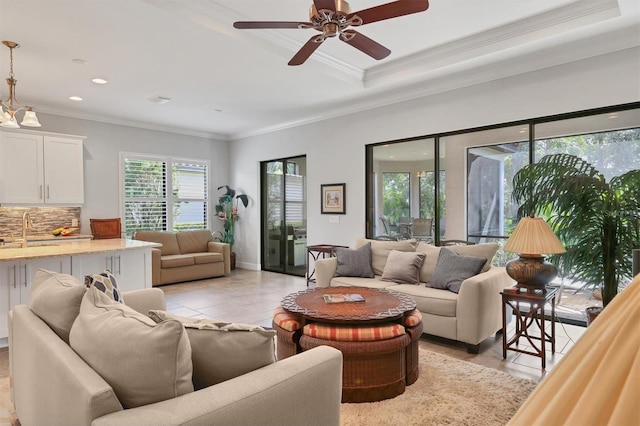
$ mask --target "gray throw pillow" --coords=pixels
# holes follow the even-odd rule
[[[159,310],[150,310],[148,316],[158,324],[168,320],[176,320],[182,323],[186,330],[190,342],[193,367],[193,378],[194,388],[198,390],[244,374],[275,362],[275,339],[276,331],[270,330],[254,325],[221,322],[212,320],[184,317]]]
[[[482,269],[487,260],[486,258],[460,255],[449,249],[444,247],[441,249],[436,267],[426,286],[429,287],[449,290],[455,293],[459,292],[462,282],[467,279],[478,274]]]
[[[403,252],[395,250],[392,250],[389,254],[381,279],[383,281],[389,281],[401,284],[418,284],[420,280],[420,270],[426,256],[424,253],[410,252]]]
[[[336,249],[336,255],[338,263],[335,276],[339,276],[373,278],[374,275],[371,264],[371,243],[368,243],[357,249],[340,248]]]

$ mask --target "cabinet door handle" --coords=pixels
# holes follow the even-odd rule
[[[50,186],[48,185],[46,186],[47,192],[47,199],[50,199]]]
[[[121,257],[119,254],[117,257],[116,255],[118,269],[117,274],[117,275],[121,275]]]
[[[28,278],[27,269],[27,264],[25,264],[23,265],[24,269],[23,281],[24,287],[27,287],[28,285],[28,281],[27,276]]]
[[[43,197],[43,185],[40,185],[39,188],[39,199],[42,199]]]
[[[14,289],[17,288],[17,284],[16,269],[16,265],[13,265],[13,285]]]

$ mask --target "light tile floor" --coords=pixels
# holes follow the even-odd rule
[[[272,314],[284,296],[307,288],[305,278],[262,271],[253,271],[239,269],[232,271],[230,276],[158,287],[165,292],[167,303],[167,310],[178,315],[213,319],[230,322],[239,322],[271,327]],[[508,350],[506,360],[502,356],[502,334],[487,339],[481,343],[479,354],[467,354],[466,346],[462,343],[423,334],[421,347],[453,357],[500,370],[513,375],[539,381],[554,367],[586,330],[585,328],[556,322],[556,354],[547,351],[546,370],[541,369],[541,358]],[[511,332],[515,321],[511,321],[507,331]],[[527,348],[526,344],[521,344],[520,348]]]

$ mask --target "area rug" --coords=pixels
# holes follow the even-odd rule
[[[500,371],[425,350],[421,348],[419,361],[420,375],[418,381],[407,387],[405,393],[392,399],[370,403],[350,403],[341,405],[341,426],[421,425],[449,425],[482,426],[505,425],[535,387],[536,383],[530,380],[515,377]]]

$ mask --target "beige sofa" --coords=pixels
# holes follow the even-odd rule
[[[183,231],[177,233],[160,231],[148,231],[140,230],[132,238],[139,240],[160,243],[163,247],[152,249],[152,282],[153,286],[228,275],[231,271],[230,254],[229,244],[213,241],[211,232],[207,230]]]
[[[211,386],[159,402],[126,409],[116,396],[114,389],[27,305],[18,305],[9,313],[10,329],[9,343],[12,398],[18,418],[22,426],[39,425],[93,425],[97,426],[148,425],[252,425],[338,425],[340,412],[342,356],[338,350],[323,346],[274,363]],[[152,309],[165,310],[164,293],[159,289],[146,289],[123,293],[126,304],[142,314]]]
[[[500,291],[515,284],[502,267],[491,266],[491,261],[497,249],[497,244],[486,244],[446,247],[461,255],[485,257],[488,259],[482,272],[463,281],[457,294],[448,290],[425,287],[425,283],[429,280],[436,266],[441,248],[422,242],[418,243],[414,240],[396,241],[385,241],[358,239],[353,247],[358,248],[370,242],[372,265],[375,278],[336,276],[338,261],[335,257],[315,261],[316,287],[342,286],[386,288],[412,296],[423,316],[424,333],[464,342],[470,353],[478,353],[480,342],[502,329],[502,312]],[[426,257],[419,273],[420,282],[416,284],[402,284],[381,280],[391,250],[425,253]]]

